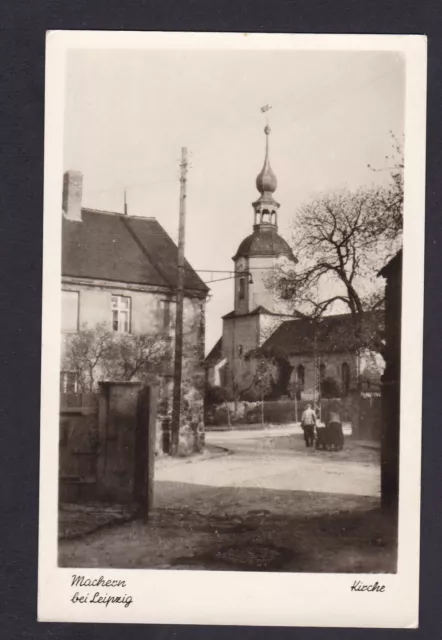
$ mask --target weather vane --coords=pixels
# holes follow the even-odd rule
[[[272,106],[268,104],[265,105],[261,107],[261,112],[266,114],[266,123],[265,132],[267,136],[270,132],[271,131],[269,125],[269,115],[268,113]]]

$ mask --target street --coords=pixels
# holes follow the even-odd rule
[[[61,566],[281,571],[330,572],[390,572],[395,570],[396,555],[395,532],[382,516],[379,507],[379,449],[347,438],[343,452],[325,452],[306,448],[299,427],[289,426],[265,430],[210,432],[206,434],[207,452],[201,456],[190,459],[159,459],[155,472],[155,507],[147,523],[135,521],[97,531],[83,538],[60,541],[59,560]]]

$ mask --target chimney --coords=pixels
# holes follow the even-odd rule
[[[67,219],[74,221],[82,221],[81,210],[83,174],[80,171],[70,170],[65,172],[63,180],[63,197],[62,206],[63,212]]]

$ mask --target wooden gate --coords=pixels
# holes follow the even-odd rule
[[[138,512],[146,514],[153,501],[153,478],[155,451],[156,389],[134,382],[101,382],[99,394],[60,394],[59,499],[63,502],[86,502],[103,501],[116,504],[133,504]]]
[[[60,486],[59,497],[60,501],[72,502],[93,500],[97,498],[97,469],[99,448],[98,431],[98,394],[60,394],[60,431],[59,454],[59,478]]]

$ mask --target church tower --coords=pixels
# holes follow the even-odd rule
[[[265,156],[263,166],[256,179],[256,186],[260,195],[256,201],[252,203],[253,211],[253,232],[241,242],[234,257],[234,310],[223,318],[222,352],[226,362],[228,374],[224,382],[230,390],[236,385],[241,388],[250,374],[249,367],[244,357],[248,352],[260,346],[283,321],[293,317],[278,311],[274,293],[267,287],[267,280],[271,270],[283,256],[292,261],[296,260],[288,244],[278,233],[278,213],[280,205],[273,197],[277,187],[277,179],[270,165],[269,144],[270,128],[267,124],[264,130],[265,136]]]
[[[293,254],[288,244],[278,233],[278,212],[280,205],[275,199],[273,195],[277,187],[277,179],[271,167],[269,153],[269,138],[271,131],[268,125],[264,129],[266,140],[264,165],[256,179],[256,186],[260,196],[253,204],[253,233],[242,241],[233,259],[235,267],[235,280],[234,307],[236,314],[250,313],[260,306],[271,312],[276,312],[274,296],[266,286],[266,279],[271,269],[275,266],[278,259],[283,256],[293,260]],[[241,271],[250,275],[241,276]]]

